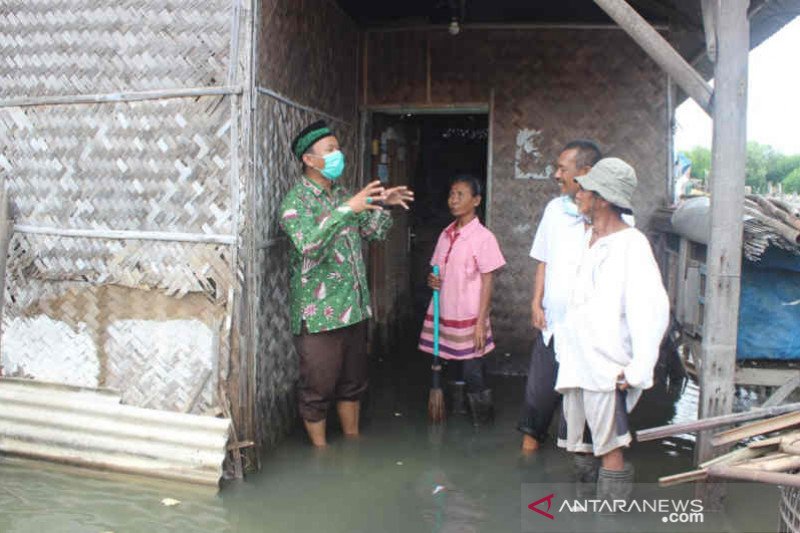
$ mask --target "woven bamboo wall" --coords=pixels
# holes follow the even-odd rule
[[[595,138],[607,154],[622,157],[635,167],[641,182],[634,201],[638,225],[646,227],[652,212],[666,198],[667,135],[666,76],[621,30],[465,30],[454,39],[445,32],[368,32],[365,47],[367,51],[366,100],[367,105],[447,105],[459,103],[489,102],[492,89],[494,93],[491,193],[491,229],[496,233],[509,265],[498,275],[493,315],[499,356],[494,358],[497,371],[513,373],[524,372],[533,334],[529,325],[529,299],[534,265],[527,255],[545,203],[558,193],[554,184],[546,179],[514,179],[520,173],[548,177],[561,146],[573,138]],[[532,140],[530,149],[522,150],[518,142],[521,136]],[[430,62],[430,78],[420,76],[420,66]],[[429,98],[424,98],[426,85],[430,85]]]
[[[231,296],[238,292],[235,239],[240,211],[236,199],[242,188],[240,123],[250,119],[237,109],[242,99],[238,94],[164,98],[154,93],[232,84],[249,62],[231,61],[234,27],[247,27],[246,10],[235,12],[232,0],[154,0],[108,4],[89,0],[44,2],[9,0],[0,14],[0,53],[9,60],[0,63],[0,172],[8,189],[17,228],[10,247],[3,326],[2,362],[6,373],[59,382],[118,387],[129,404],[200,413],[218,408],[230,364]],[[112,230],[140,235],[109,238]],[[124,91],[126,96],[103,95]]]
[[[356,114],[357,99],[357,88],[359,31],[355,23],[331,0],[262,0],[261,13],[261,27],[258,33],[258,74],[256,79],[259,86],[266,87],[305,105],[349,121]]]
[[[104,2],[93,0],[4,0],[0,12],[0,56],[8,59],[0,63],[0,98],[26,96],[108,93],[125,90],[131,91],[221,85],[225,78],[230,56],[231,0],[156,0]]]
[[[315,120],[324,119],[335,130],[346,159],[346,169],[342,180],[345,185],[354,187],[358,175],[359,151],[357,142],[356,93],[358,32],[354,23],[331,2],[324,0],[265,0],[261,3],[256,54],[258,67],[256,78],[259,87],[255,121],[256,143],[256,176],[254,182],[254,227],[256,248],[254,286],[250,292],[255,295],[254,339],[256,354],[256,382],[258,437],[263,444],[271,445],[290,428],[296,417],[295,388],[298,371],[298,361],[292,342],[289,311],[289,244],[278,224],[279,203],[300,177],[301,166],[291,152],[290,143],[298,131]]]

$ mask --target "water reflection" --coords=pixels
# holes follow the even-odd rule
[[[179,484],[155,483],[149,484],[139,479],[105,476],[87,477],[73,470],[30,463],[4,460],[0,465],[0,510],[0,531],[7,533],[51,532],[122,531],[197,531],[232,532],[227,512],[218,496],[213,492],[191,488]],[[177,507],[165,507],[160,501],[165,498],[174,498],[181,502]]]
[[[0,532],[57,531],[62,532],[258,532],[277,533],[301,531],[349,532],[354,531],[406,532],[519,531],[521,514],[520,495],[523,484],[554,484],[571,480],[571,458],[550,442],[529,458],[519,454],[520,436],[514,429],[524,386],[522,378],[493,378],[498,413],[495,425],[475,430],[466,416],[450,418],[445,426],[429,426],[426,417],[427,382],[414,384],[400,374],[376,382],[366,414],[364,433],[360,439],[346,440],[332,424],[331,445],[322,451],[309,447],[299,430],[263,458],[263,471],[226,486],[219,494],[189,490],[185,486],[118,478],[89,478],[68,472],[0,462]],[[683,387],[659,385],[645,395],[631,418],[635,429],[693,420],[696,416],[698,395],[697,385],[690,381]],[[653,483],[660,477],[692,468],[692,441],[682,436],[653,442],[635,443],[627,456],[637,467],[637,481]],[[757,509],[756,518],[773,524],[777,507]],[[174,498],[182,502],[174,508],[161,505],[162,498]]]

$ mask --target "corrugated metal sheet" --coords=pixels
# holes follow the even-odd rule
[[[121,472],[208,485],[217,485],[221,476],[231,424],[231,420],[148,409],[120,404],[120,395],[108,389],[90,389],[7,378],[0,381],[0,452],[13,455],[104,470]]]

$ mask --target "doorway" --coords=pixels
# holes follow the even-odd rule
[[[392,185],[407,184],[415,191],[416,200],[411,211],[403,217],[397,217],[394,230],[384,249],[374,248],[370,256],[370,269],[372,274],[377,326],[383,328],[385,341],[396,346],[390,339],[402,339],[409,343],[416,340],[431,294],[426,282],[430,269],[429,262],[440,233],[452,220],[447,204],[450,180],[458,174],[471,174],[477,178],[484,192],[478,215],[485,223],[485,214],[489,134],[487,113],[440,114],[422,113],[385,114],[376,112],[372,116],[372,142],[371,175]]]

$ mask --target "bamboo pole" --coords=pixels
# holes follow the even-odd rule
[[[790,427],[800,425],[800,412],[791,412],[777,417],[755,422],[714,435],[711,441],[712,445],[716,447],[736,442],[743,439],[781,430]]]
[[[800,218],[799,218],[780,208],[779,206],[765,198],[758,195],[747,195],[746,199],[754,202],[765,212],[775,218],[800,231]]]
[[[146,231],[83,229],[57,228],[24,225],[15,225],[13,230],[20,233],[49,235],[82,238],[96,238],[126,240],[149,240],[175,242],[207,243],[232,245],[236,242],[236,235],[231,235],[188,233]]]
[[[593,0],[611,18],[667,73],[673,78],[676,83],[711,116],[713,90],[705,80],[659,33],[624,0]]]
[[[756,448],[744,447],[746,448],[739,448],[728,453],[722,455],[700,464],[700,468],[707,468],[714,465],[738,463],[744,461],[755,459],[764,455],[770,450],[764,449],[766,447]],[[772,445],[777,449],[778,444]]]
[[[737,466],[723,466],[712,466],[708,470],[709,476],[727,479],[733,479],[766,483],[800,488],[800,475],[775,472],[768,472],[744,468]]]
[[[778,457],[773,457],[766,460],[755,462],[746,462],[736,465],[742,468],[773,472],[779,472],[793,470],[800,467],[800,456],[789,454]]]
[[[11,107],[21,107],[102,103],[126,102],[176,98],[186,98],[190,97],[241,94],[242,86],[222,86],[220,87],[205,87],[165,89],[146,91],[137,91],[110,93],[69,95],[51,95],[13,98],[0,100],[0,108]]]
[[[648,441],[676,435],[718,428],[724,426],[760,419],[800,410],[800,403],[793,403],[774,407],[753,409],[746,412],[722,415],[706,418],[700,420],[678,424],[674,424],[641,430],[636,433],[636,439],[640,442]]]
[[[13,222],[10,218],[9,213],[9,203],[4,180],[0,181],[0,353],[2,353],[2,318],[4,309],[6,269],[9,244],[11,236],[13,232]]]
[[[700,469],[659,478],[658,483],[660,487],[668,487],[685,483],[703,480],[707,479],[708,473],[707,469],[704,468]]]

